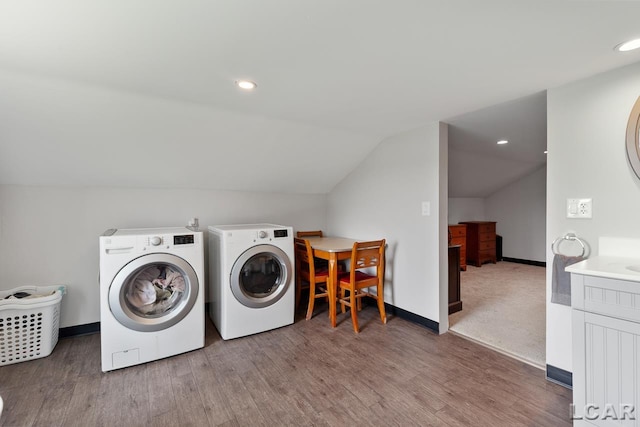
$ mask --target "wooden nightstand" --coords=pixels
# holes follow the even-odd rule
[[[496,222],[486,221],[470,221],[459,223],[467,226],[467,263],[480,267],[483,263],[488,262],[496,263]]]
[[[449,243],[450,246],[456,245],[460,245],[460,269],[466,272],[467,266],[467,254],[466,250],[467,246],[467,226],[463,224],[449,224],[449,231],[451,239]]]

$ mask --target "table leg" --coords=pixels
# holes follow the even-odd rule
[[[329,279],[328,288],[329,308],[329,312],[331,324],[332,327],[336,327],[336,316],[337,318],[336,310],[337,288],[337,269],[337,256],[335,253],[331,253],[329,258]]]

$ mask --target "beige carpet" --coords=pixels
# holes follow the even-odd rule
[[[466,272],[461,271],[461,294],[464,310],[449,316],[450,330],[456,333],[542,368],[545,366],[545,268],[502,261],[495,264],[485,264],[479,268],[469,265]]]

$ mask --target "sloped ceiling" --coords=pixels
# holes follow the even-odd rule
[[[640,60],[639,52],[615,53],[612,46],[639,35],[640,2],[541,1],[324,0],[143,1],[139,0],[51,1],[1,0],[0,13],[0,183],[80,185],[172,186],[298,192],[328,192],[351,171],[384,137],[527,95]],[[254,93],[243,93],[232,84],[241,77],[259,83]]]
[[[546,92],[539,93],[485,108],[450,119],[446,121],[449,125],[449,197],[471,198],[484,198],[507,185],[543,167],[546,162]],[[509,144],[497,145],[498,140],[508,140]]]

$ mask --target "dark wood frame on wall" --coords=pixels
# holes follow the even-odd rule
[[[639,138],[640,124],[640,96],[634,105],[629,118],[626,135],[626,151],[629,162],[636,175],[640,178],[640,142]]]

